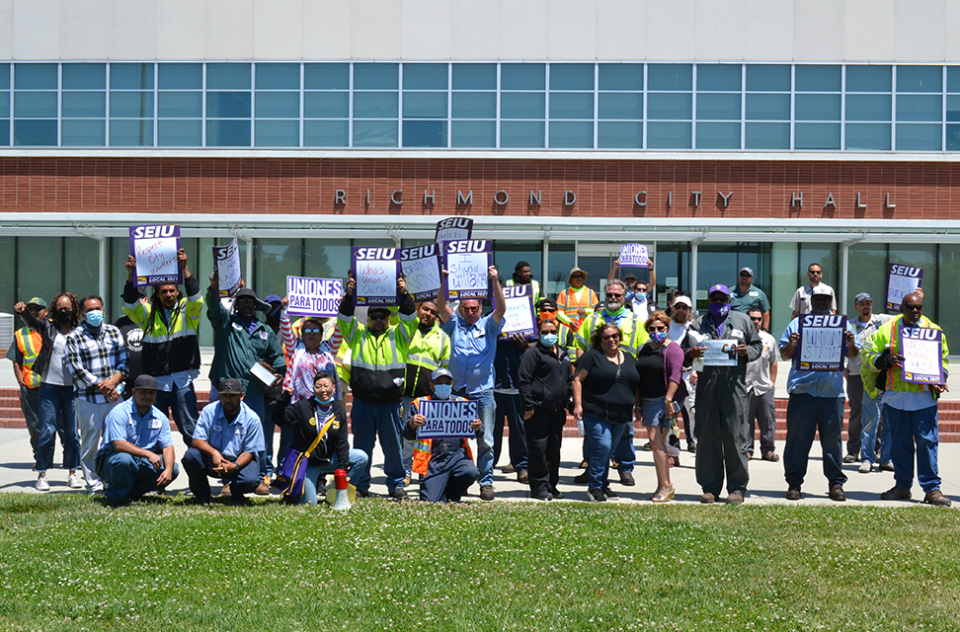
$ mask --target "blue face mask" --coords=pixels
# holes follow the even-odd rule
[[[708,306],[709,313],[714,316],[715,319],[721,320],[725,318],[729,312],[731,307],[730,303],[710,303]]]
[[[320,399],[319,397],[315,396],[314,399],[317,403],[323,406],[327,406],[331,404],[334,400],[333,396],[325,400]]]
[[[559,338],[558,334],[554,333],[550,333],[548,334],[543,334],[540,336],[540,340],[543,345],[547,347],[552,347],[557,345]]]
[[[104,316],[102,310],[89,310],[85,315],[86,322],[93,327],[99,327],[102,325]]]
[[[452,384],[433,384],[434,392],[434,396],[438,399],[445,400],[449,398],[452,392]]]
[[[664,331],[653,331],[649,333],[650,340],[655,343],[660,344],[666,341],[668,337],[668,332]]]

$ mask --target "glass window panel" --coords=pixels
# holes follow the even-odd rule
[[[349,90],[349,63],[315,63],[304,65],[304,89],[335,90]]]
[[[202,69],[202,65],[197,63],[160,63],[158,67],[158,83],[160,89],[201,89],[203,84]]]
[[[447,147],[447,121],[413,121],[405,120],[403,123],[403,147]]]
[[[901,151],[940,151],[942,143],[942,126],[938,124],[897,124],[896,131],[896,150]]]
[[[791,88],[791,70],[790,65],[748,64],[746,68],[746,90],[752,92],[789,92]]]
[[[122,118],[135,118],[152,117],[154,109],[154,96],[153,92],[111,92],[110,97],[110,116]]]
[[[551,93],[550,98],[550,118],[559,119],[594,119],[594,102],[592,93]]]
[[[845,149],[850,150],[891,150],[891,126],[887,124],[846,124]]]
[[[897,95],[897,112],[896,116],[898,121],[936,121],[938,122],[942,120],[942,95]]]
[[[853,305],[852,299],[857,293],[866,292],[872,296],[874,301],[874,312],[883,313],[887,276],[887,244],[860,243],[850,245],[848,256],[848,270],[856,271],[856,275],[850,275],[850,294],[848,294],[848,307]]]
[[[545,64],[501,64],[501,90],[543,90],[545,87]]]
[[[251,136],[250,121],[246,120],[208,120],[206,130],[207,131],[206,138],[207,146],[214,147],[219,146],[242,147],[246,147],[250,146]]]
[[[295,147],[299,146],[299,120],[283,120],[275,121],[266,120],[255,122],[255,146],[280,147]]]
[[[0,118],[10,116],[10,92],[6,91],[0,93]]]
[[[795,120],[816,120],[839,121],[841,117],[841,96],[829,94],[796,94],[795,99]]]
[[[16,120],[14,123],[14,145],[19,146],[57,146],[57,120]]]
[[[304,274],[309,277],[320,278],[339,278],[346,282],[351,254],[351,247],[350,240],[344,239],[305,239],[304,244]]]
[[[16,294],[16,289],[12,281],[13,272],[16,268],[15,247],[15,242],[16,238],[12,236],[2,236],[0,239],[0,270],[5,270],[10,281],[0,284],[0,304],[11,305],[15,304],[19,299]],[[44,297],[48,303],[52,301],[53,294]],[[15,326],[19,326],[18,322]]]
[[[790,127],[789,123],[746,123],[745,137],[746,149],[777,149],[790,150]]]
[[[265,295],[269,293],[285,294],[286,284],[287,275],[297,276],[301,275],[302,257],[302,239],[282,239],[256,238],[255,243],[255,275],[257,292]]]
[[[500,270],[511,272],[521,260],[529,264],[534,279],[540,282],[542,273],[542,251],[543,241],[514,241],[498,238],[494,245],[493,263]],[[551,256],[553,243],[551,243]]]
[[[960,125],[947,125],[946,136],[946,149],[949,151],[960,151]]]
[[[207,81],[206,86],[208,90],[247,90],[251,88],[250,64],[242,63],[207,63]]]
[[[0,90],[10,90],[10,64],[0,64]]]
[[[74,120],[64,119],[61,124],[61,146],[104,146],[106,133],[105,120]]]
[[[545,111],[545,95],[542,93],[501,93],[501,119],[543,119]]]
[[[640,93],[600,93],[598,97],[599,101],[598,106],[599,119],[642,119],[643,113],[643,95]]]
[[[593,122],[551,122],[549,130],[551,148],[594,148],[593,127]]]
[[[848,65],[846,69],[846,92],[890,92],[892,85],[891,66],[857,65]]]
[[[947,71],[947,91],[953,93],[960,93],[960,66],[948,66]]]
[[[947,96],[947,104],[946,121],[960,121],[960,96]]]
[[[62,92],[61,110],[63,117],[105,117],[106,113],[106,92]]]
[[[697,64],[697,91],[741,91],[742,68],[739,64]]]
[[[453,118],[496,118],[496,92],[453,92],[452,112]]]
[[[62,262],[63,250],[61,237],[48,237],[17,237],[18,281],[17,293],[18,298],[37,296],[44,297],[49,303],[63,289],[62,280]],[[36,256],[40,253],[44,256]]]
[[[34,64],[24,63],[17,63],[15,66],[15,88],[19,90],[24,89],[58,89],[58,73],[57,64],[47,63]]]
[[[851,94],[846,96],[846,119],[849,121],[888,121],[891,117],[891,97],[888,95],[867,95]]]
[[[158,146],[164,146],[187,147],[199,147],[202,143],[202,130],[201,121],[197,120],[160,120],[158,123]]]
[[[66,90],[71,89],[104,89],[106,85],[106,65],[101,63],[68,63],[62,65],[62,88]]]
[[[399,113],[398,98],[398,93],[394,92],[358,92],[354,94],[354,116],[358,118],[397,118]]]
[[[256,92],[256,117],[271,118],[298,118],[300,109],[300,92]]]
[[[795,91],[800,92],[840,92],[842,85],[842,70],[840,65],[795,65]]]
[[[647,118],[652,120],[657,119],[692,119],[692,95],[689,93],[664,93],[662,94],[648,94]]]
[[[154,86],[154,65],[151,63],[111,63],[110,68],[110,89],[152,90]]]
[[[741,136],[740,123],[697,123],[697,139],[696,143],[698,149],[739,149],[741,145],[740,134]]]
[[[403,95],[403,116],[406,118],[447,118],[447,92],[417,92],[411,93],[405,92]]]
[[[956,292],[957,279],[960,278],[960,244],[941,243],[939,247],[938,284],[938,303],[939,311],[934,320],[943,330],[948,340],[948,347],[950,342],[960,340],[960,293]]]
[[[304,146],[313,147],[349,147],[349,130],[347,121],[303,121]],[[362,126],[364,122],[356,123]]]
[[[497,69],[496,64],[476,64],[461,63],[453,65],[453,90],[496,90],[497,84]]]
[[[942,66],[897,66],[897,92],[934,92],[938,93],[942,92]]]
[[[14,92],[14,113],[15,117],[57,117],[57,92]]]
[[[96,240],[84,237],[65,237],[64,242],[64,260],[69,265],[63,266],[64,285],[79,298],[92,293],[99,293],[99,245]],[[106,322],[112,322],[123,315],[118,306],[115,311],[109,311],[103,315]]]
[[[115,146],[153,146],[153,120],[111,120],[110,127],[110,145]]]
[[[829,123],[796,123],[794,133],[794,147],[798,150],[813,150],[840,149],[840,125]]]
[[[300,64],[296,63],[257,63],[255,68],[257,89],[299,90],[300,86]]]
[[[550,90],[585,90],[592,91],[594,88],[594,64],[553,63],[550,67]]]
[[[354,147],[398,147],[398,126],[396,121],[354,121],[353,134],[353,143]]]
[[[739,120],[741,117],[741,94],[726,94],[698,93],[697,98],[697,118],[711,120]]]
[[[692,145],[692,128],[691,123],[671,123],[649,122],[647,126],[647,149],[690,149]]]
[[[436,63],[408,63],[403,65],[403,90],[446,90],[448,86],[448,65]]]
[[[790,94],[748,94],[746,97],[746,118],[750,120],[790,120]]]
[[[647,89],[653,91],[692,90],[692,64],[649,64],[647,68]]]
[[[642,149],[642,136],[643,126],[641,122],[599,122],[598,127],[598,147],[613,149]]]
[[[202,94],[199,92],[159,92],[158,97],[158,113],[160,117],[168,118],[190,118],[194,117],[198,118],[202,116]]]
[[[10,122],[7,118],[7,120],[0,120],[0,146],[10,146]]]
[[[251,92],[207,92],[206,109],[207,117],[228,118],[249,118],[251,114]]]
[[[600,90],[627,91],[641,91],[643,87],[643,64],[600,64],[598,84]]]
[[[468,147],[491,148],[496,146],[496,121],[489,121],[456,120],[452,123],[451,142],[452,147]]]
[[[501,123],[501,132],[500,148],[540,148],[544,147],[545,132],[545,126],[543,122],[530,121],[526,122],[505,121]]]
[[[349,92],[305,92],[303,96],[304,100],[304,118],[349,118]],[[387,94],[395,100],[396,93],[357,93],[357,95],[367,97],[372,94]]]
[[[355,63],[354,68],[354,89],[361,90],[392,90],[396,90],[399,86],[398,72],[399,66],[394,63]]]

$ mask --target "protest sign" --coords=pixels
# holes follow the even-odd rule
[[[649,268],[648,252],[645,245],[633,243],[635,244],[623,244],[620,251],[619,264],[620,267],[636,267]]]
[[[182,272],[177,257],[177,253],[180,247],[180,225],[143,225],[129,227],[130,251],[137,261],[134,277],[134,287],[169,284],[183,284]]]
[[[488,277],[488,269],[492,261],[492,242],[488,240],[449,241],[445,247],[446,268],[449,273],[447,280],[447,300],[480,299],[488,298],[489,294]]]
[[[418,429],[417,435],[418,439],[465,438],[473,438],[477,435],[471,428],[473,420],[478,418],[478,402],[474,401],[434,400],[420,400],[419,405],[419,412],[426,418],[425,424]]]
[[[902,372],[902,379],[907,382],[923,384],[945,384],[942,361],[942,332],[938,329],[917,327],[907,328],[901,326],[901,353],[904,357]]]
[[[329,279],[287,276],[288,314],[292,316],[308,316],[329,317],[337,315],[341,298],[343,294],[343,282],[339,279]]]
[[[413,297],[415,301],[430,300],[437,298],[441,284],[440,261],[441,248],[439,244],[435,243],[423,246],[400,249],[400,263],[408,291]]]
[[[352,266],[356,280],[355,301],[356,306],[392,306],[399,305],[399,293],[397,285],[399,262],[399,248],[352,247]]]
[[[798,371],[837,371],[843,369],[843,360],[846,350],[844,333],[847,329],[847,316],[828,314],[806,314],[799,317],[799,332],[800,338],[795,354],[796,367]]]
[[[503,287],[506,305],[506,310],[500,337],[505,338],[512,334],[517,333],[525,337],[538,337],[537,325],[532,298],[532,286],[528,284]]]
[[[236,235],[228,246],[213,246],[215,272],[218,276],[219,295],[233,297],[241,285],[242,276],[238,241]]]
[[[703,366],[737,366],[736,348],[740,340],[732,339],[714,339],[704,338],[700,344],[706,347],[703,357]]]
[[[473,219],[462,217],[453,217],[438,221],[435,234],[435,241],[443,248],[448,241],[469,240],[472,235]]]
[[[888,269],[886,304],[886,309],[890,311],[899,311],[903,297],[913,292],[922,285],[923,269],[899,264],[889,264]]]

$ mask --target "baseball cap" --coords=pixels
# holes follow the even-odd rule
[[[749,267],[744,266],[746,267],[741,268],[739,272],[741,273],[746,272],[752,277],[754,276],[753,270]]]
[[[158,390],[158,384],[156,380],[153,376],[142,374],[135,379],[133,386],[134,389],[149,390]]]
[[[866,292],[861,292],[856,295],[854,302],[856,304],[865,301],[872,301],[871,295]]]
[[[243,394],[242,386],[239,380],[235,378],[227,378],[222,380],[221,381],[218,390],[219,394],[231,394],[235,395],[239,394]]]
[[[282,302],[282,298],[279,296],[275,294],[270,294],[265,297],[264,300],[266,303],[281,302]]]
[[[675,297],[673,305],[679,304],[677,303],[682,304],[692,308],[692,303],[690,298],[681,294],[680,296]]]
[[[450,377],[452,380],[452,373],[448,369],[442,368],[437,368],[432,372],[431,376],[431,380],[436,380],[442,377]]]
[[[45,308],[49,307],[48,306],[45,300],[39,297],[33,297],[27,302],[27,306],[32,305],[36,305]]]
[[[833,292],[821,284],[811,289],[811,296],[816,296],[820,295],[833,296]]]
[[[720,292],[728,296],[731,294],[727,286],[723,284],[716,284],[711,286],[708,292],[708,296],[716,292]]]

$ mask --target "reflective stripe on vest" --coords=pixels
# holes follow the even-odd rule
[[[43,341],[42,335],[25,327],[14,332],[18,348],[23,357],[21,366],[23,383],[30,389],[36,388],[40,386],[41,376],[32,369],[41,352]]]
[[[389,340],[390,354],[390,358],[384,358],[385,364],[379,364],[377,354],[378,349],[373,350],[371,354],[367,351],[373,346],[368,344],[367,329],[365,329],[361,335],[360,349],[361,357],[352,359],[352,366],[372,370],[385,370],[404,369],[406,365],[400,360],[395,339],[395,328],[389,328],[386,333]],[[374,337],[371,341],[376,339],[378,337]]]

